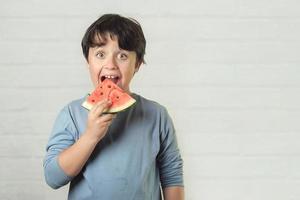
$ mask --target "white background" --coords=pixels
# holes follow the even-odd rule
[[[86,68],[80,45],[81,39],[87,27],[103,13],[118,13],[137,19],[142,25],[147,41],[146,57],[147,65],[142,66],[132,83],[132,91],[159,102],[168,108],[177,129],[177,135],[184,161],[185,190],[187,200],[300,200],[300,194],[300,56],[300,0],[201,0],[185,1],[163,0],[140,1],[53,0],[49,1],[31,0],[22,1],[12,0],[7,1],[1,0],[0,5],[0,190],[0,199],[5,200],[17,200],[66,199],[68,186],[54,191],[44,183],[42,163],[47,140],[55,118],[61,108],[67,103],[86,94],[92,88]]]

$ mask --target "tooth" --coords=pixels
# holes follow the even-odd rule
[[[117,76],[111,75],[105,75],[105,78],[112,79],[117,78]]]

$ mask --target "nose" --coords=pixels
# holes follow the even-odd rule
[[[115,59],[112,55],[112,57],[108,57],[104,66],[104,68],[112,70],[117,69],[117,64]]]

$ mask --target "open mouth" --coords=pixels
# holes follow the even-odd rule
[[[116,84],[117,84],[120,78],[119,76],[113,75],[103,75],[102,77],[101,75],[100,81],[102,82],[106,79],[108,79],[115,83]]]

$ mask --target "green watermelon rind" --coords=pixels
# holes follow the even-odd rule
[[[131,99],[131,100],[127,102],[121,106],[115,107],[114,108],[110,108],[107,110],[102,113],[104,114],[111,114],[123,111],[131,106],[135,103],[136,103],[136,100],[135,99]],[[82,106],[88,110],[91,110],[94,105],[95,104],[92,104],[85,100],[82,104]]]

